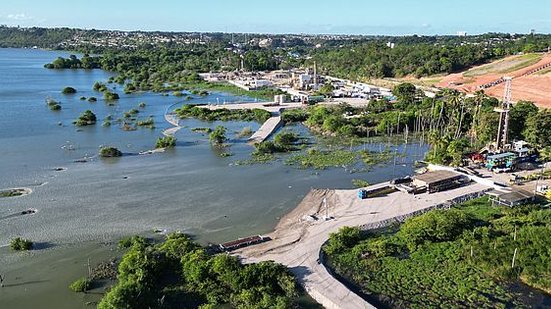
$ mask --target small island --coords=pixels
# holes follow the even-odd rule
[[[71,87],[65,87],[62,91],[63,94],[73,94],[77,93],[77,90],[75,88]]]
[[[102,147],[99,152],[99,156],[103,158],[120,157],[122,156],[122,152],[118,149],[114,147]]]

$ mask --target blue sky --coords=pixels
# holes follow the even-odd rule
[[[454,34],[458,31],[465,31],[471,34],[489,32],[505,32],[526,33],[533,29],[540,33],[551,33],[551,1],[547,0],[387,0],[380,1],[361,0],[275,0],[271,1],[263,0],[248,1],[242,0],[158,0],[154,1],[130,0],[1,0],[5,2],[0,7],[0,24],[27,26],[43,26],[48,27],[63,26],[83,28],[135,30],[202,31],[281,33],[396,34]]]

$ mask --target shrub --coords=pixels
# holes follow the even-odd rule
[[[86,111],[82,113],[79,117],[74,123],[75,125],[80,126],[92,125],[96,123],[97,119],[96,115],[90,110],[86,110]]]
[[[279,132],[274,138],[274,142],[279,146],[282,148],[288,148],[298,141],[298,137],[296,133],[292,132]]]
[[[33,242],[27,239],[22,239],[24,238],[17,237],[10,242],[10,247],[12,250],[19,251],[26,251],[31,250],[33,246]]]
[[[93,102],[97,102],[97,98],[95,97],[90,97],[87,99],[89,100],[87,101],[92,103]]]
[[[175,147],[176,143],[176,138],[172,136],[169,136],[165,137],[159,137],[156,143],[156,147],[157,149],[162,148],[170,148]]]
[[[81,278],[75,281],[69,285],[69,289],[74,292],[85,292],[90,289],[91,285],[91,281],[88,279],[84,277]]]
[[[108,101],[118,100],[120,98],[118,94],[110,91],[105,91],[104,94],[104,99]]]
[[[63,94],[73,94],[77,93],[77,90],[75,88],[71,87],[65,87],[62,91]]]
[[[114,147],[102,147],[99,152],[100,157],[108,158],[109,157],[118,157],[122,156],[122,152],[116,148]]]
[[[226,128],[222,126],[218,126],[210,133],[209,138],[210,142],[215,145],[220,145],[224,143],[227,139],[225,133],[226,135]]]

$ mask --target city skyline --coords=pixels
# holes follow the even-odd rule
[[[0,24],[11,26],[68,27],[75,28],[96,29],[191,32],[285,33],[375,35],[442,35],[463,32],[474,34],[490,32],[517,33],[528,33],[532,28],[538,33],[551,33],[551,18],[548,13],[551,9],[551,3],[541,0],[524,3],[521,7],[512,0],[478,2],[470,0],[460,2],[427,0],[415,1],[397,0],[386,2],[376,2],[345,0],[338,3],[327,1],[302,1],[298,3],[288,0],[283,0],[276,3],[252,3],[242,0],[229,1],[213,0],[207,5],[203,3],[183,3],[172,0],[162,1],[162,3],[138,3],[127,1],[110,2],[105,0],[99,0],[94,2],[78,3],[57,0],[49,1],[23,0],[3,6],[0,10]]]

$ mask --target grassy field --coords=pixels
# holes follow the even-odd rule
[[[542,54],[526,54],[524,55],[514,56],[503,59],[484,65],[473,68],[467,71],[463,75],[466,77],[475,77],[484,75],[489,74],[504,74],[513,72],[535,64],[541,60],[543,56]]]

